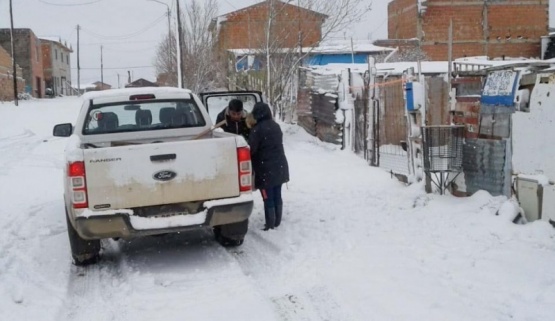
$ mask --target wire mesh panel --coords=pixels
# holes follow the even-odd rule
[[[462,171],[462,156],[463,152],[464,126],[424,126],[422,131],[423,135],[424,159],[424,170],[430,172],[458,172]]]
[[[464,137],[465,131],[465,126],[426,126],[422,127],[424,159],[424,172],[428,177],[439,189],[440,194],[443,194],[445,190],[456,178],[462,172],[463,150]]]

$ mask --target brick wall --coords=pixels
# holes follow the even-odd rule
[[[31,66],[32,81],[33,91],[32,93],[34,97],[40,98],[44,97],[45,87],[44,78],[44,74],[42,62],[41,45],[40,41],[31,30],[29,37]]]
[[[256,5],[235,12],[228,15],[225,21],[221,23],[218,40],[220,50],[232,49],[255,48],[262,48],[265,43],[265,34],[268,22],[269,2],[263,2]],[[318,43],[321,38],[321,27],[323,20],[323,16],[311,11],[291,5],[281,3],[276,1],[274,9],[277,15],[273,24],[272,36],[272,40],[281,39],[281,47],[290,48],[298,46],[299,34],[299,30],[302,34],[302,46],[312,46]]]
[[[25,80],[25,90],[27,90],[35,97],[39,98],[44,96],[44,80],[42,64],[42,57],[39,39],[35,35],[31,29],[14,29],[14,46],[16,57],[16,64],[21,67],[23,72],[23,77]],[[7,51],[11,51],[11,44],[10,29],[0,29],[0,45]]]
[[[426,9],[422,16],[423,41],[422,46],[428,57],[433,60],[448,60],[449,20],[453,18],[453,57],[458,58],[466,56],[487,56],[491,58],[506,57],[541,57],[541,41],[540,37],[548,34],[548,1],[542,0],[500,0],[496,1],[462,0],[427,0]],[[418,24],[413,22],[413,16],[417,18],[417,13],[412,14],[415,9],[416,0],[394,0],[389,6],[389,39],[398,36],[405,38],[415,37],[418,29]],[[483,27],[486,20],[487,26]]]
[[[11,75],[13,74],[12,59],[8,52],[2,47],[0,47],[0,101],[9,101],[13,100],[13,79]],[[23,92],[25,83],[22,77],[22,70],[18,66],[17,70],[18,76],[18,92]]]
[[[43,63],[44,77],[47,78],[51,77],[52,69],[52,59],[51,54],[52,45],[50,42],[42,41],[41,42],[42,59]]]
[[[388,4],[388,35],[389,39],[408,39],[417,37],[417,16],[418,18],[417,9],[417,0],[394,0]]]
[[[460,77],[452,80],[452,87],[456,89],[457,94],[455,104],[455,109],[452,120],[454,124],[466,126],[466,138],[478,138],[481,105],[480,104],[480,96],[483,79],[480,77]]]

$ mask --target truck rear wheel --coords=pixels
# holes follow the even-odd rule
[[[66,219],[68,235],[69,240],[72,254],[73,264],[77,266],[83,266],[97,262],[99,258],[100,248],[101,250],[100,240],[86,240],[80,237],[76,230],[73,227],[69,220],[67,210],[66,211]]]
[[[223,225],[215,226],[213,230],[215,238],[222,246],[228,247],[239,246],[243,244],[244,238],[248,230],[248,219],[241,222]]]

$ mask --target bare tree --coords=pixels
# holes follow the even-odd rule
[[[177,86],[177,65],[176,61],[177,53],[177,44],[176,39],[173,32],[168,35],[166,35],[162,41],[158,45],[154,63],[155,69],[156,67],[156,72],[159,76],[164,78],[166,85],[171,86]]]
[[[183,16],[183,24],[182,29],[184,42],[183,42],[184,72],[183,79],[186,87],[196,92],[201,91],[220,86],[220,77],[216,76],[220,73],[221,68],[213,49],[214,45],[214,40],[209,29],[210,24],[213,18],[217,16],[218,8],[216,0],[191,0],[186,4]],[[177,53],[177,47],[175,36],[171,35],[161,41],[158,47],[155,63],[156,69],[158,73],[166,73],[171,75],[171,81],[172,85],[177,85],[177,63],[171,63],[176,61]]]
[[[258,41],[256,56],[264,59],[266,87],[264,91],[275,112],[279,109],[283,113],[282,108],[287,108],[287,100],[285,96],[289,93],[295,91],[294,82],[298,73],[299,67],[304,59],[311,53],[313,47],[335,35],[357,22],[371,10],[367,0],[301,0],[293,1],[267,0],[268,12],[267,19],[264,28],[264,36],[253,40]],[[324,20],[319,35],[315,35],[313,29],[320,24],[317,19]],[[290,31],[297,29],[296,33]],[[312,16],[312,20],[306,19]],[[251,29],[258,27],[254,25]]]

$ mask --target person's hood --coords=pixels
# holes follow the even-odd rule
[[[253,109],[252,112],[254,118],[258,121],[260,121],[268,119],[272,119],[272,114],[269,105],[265,103],[261,102],[255,104]]]

